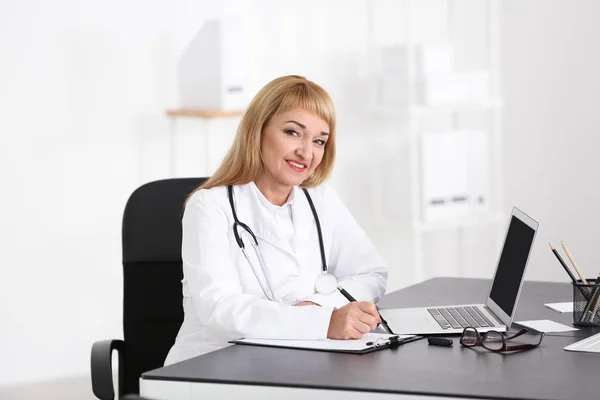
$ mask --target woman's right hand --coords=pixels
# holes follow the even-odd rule
[[[342,307],[334,310],[331,316],[327,337],[331,339],[360,339],[364,334],[369,332],[376,328],[377,324],[381,322],[375,304],[371,302],[352,302]]]

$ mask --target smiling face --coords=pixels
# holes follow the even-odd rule
[[[329,125],[317,115],[300,108],[298,108],[275,115],[263,128],[261,143],[261,150],[263,167],[258,181],[276,191],[290,190],[294,186],[299,185],[307,179],[320,163],[323,157],[329,134]]]

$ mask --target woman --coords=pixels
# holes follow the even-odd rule
[[[184,321],[164,364],[169,364],[225,347],[229,340],[245,337],[300,339],[355,339],[374,329],[380,321],[375,305],[385,292],[387,276],[386,265],[368,238],[331,188],[321,184],[332,172],[335,154],[336,122],[332,100],[320,86],[299,76],[285,76],[268,83],[253,99],[241,121],[234,143],[216,173],[187,199],[183,220],[183,240],[182,244]],[[351,303],[338,291],[339,285],[358,301]],[[243,227],[247,227],[255,234],[255,239]],[[243,242],[236,240],[236,231]],[[253,247],[254,239],[258,245],[258,250]]]

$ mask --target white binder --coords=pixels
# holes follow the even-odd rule
[[[424,221],[437,221],[484,214],[489,212],[489,198],[491,189],[490,176],[490,156],[487,132],[472,130],[457,130],[444,132],[426,133],[422,135],[421,149],[422,171],[422,217]]]
[[[248,53],[249,43],[249,30],[245,16],[240,13],[231,12],[218,19],[207,20],[183,52],[178,64],[178,71],[180,106],[184,108],[202,108],[226,111],[235,110],[242,110],[246,108],[253,94],[249,92],[248,84],[249,80],[248,71],[250,57]]]

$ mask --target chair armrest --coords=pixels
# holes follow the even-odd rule
[[[119,397],[123,394],[124,384],[124,375],[125,343],[121,340],[114,339],[95,342],[92,347],[91,354],[91,371],[92,389],[94,394],[98,399],[105,400],[114,400],[115,395],[113,381],[112,358],[112,351],[117,349],[118,357],[118,365],[119,377],[118,381]]]

